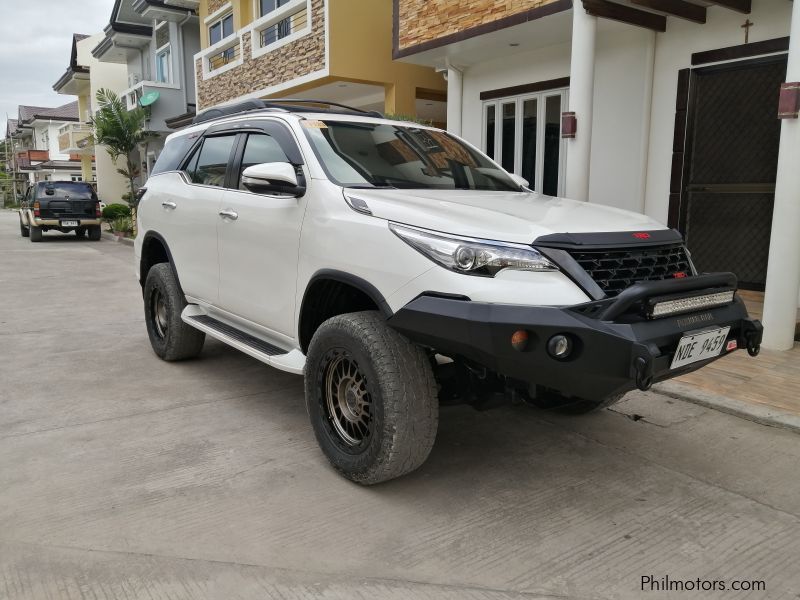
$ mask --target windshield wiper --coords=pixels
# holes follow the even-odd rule
[[[347,189],[399,189],[393,185],[385,184],[358,184],[356,185],[350,185],[344,187]]]

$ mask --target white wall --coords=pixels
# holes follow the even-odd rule
[[[699,25],[673,18],[668,19],[667,32],[656,35],[655,69],[645,209],[647,214],[665,223],[667,216],[678,71],[691,66],[691,53],[738,45],[744,43],[744,32],[741,26],[747,17],[755,24],[750,30],[750,42],[788,36],[792,3],[784,0],[753,0],[751,14],[746,16],[720,7],[709,6],[707,10],[707,24]]]
[[[590,201],[641,212],[644,208],[642,198],[645,157],[642,147],[645,90],[642,82],[647,65],[645,48],[652,34],[647,31],[614,23],[604,23],[598,32],[590,188]],[[570,63],[570,41],[473,65],[464,71],[462,136],[480,147],[482,134],[482,104],[479,93],[489,90],[542,81],[568,76]],[[579,116],[578,135],[581,131]]]
[[[99,89],[109,89],[118,93],[127,88],[127,65],[113,63],[101,62],[91,57],[91,50],[104,38],[104,34],[100,33],[78,43],[79,63],[90,67],[90,88],[92,108],[92,112],[97,111],[96,94]],[[112,161],[105,148],[97,146],[95,153],[95,161],[98,195],[101,200],[108,203],[120,202],[122,194],[127,192],[127,181],[116,172],[117,168]]]

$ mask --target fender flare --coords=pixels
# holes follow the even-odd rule
[[[332,269],[320,269],[314,273],[307,283],[305,289],[300,308],[301,315],[306,302],[308,292],[314,283],[323,279],[337,281],[352,286],[367,295],[376,305],[383,316],[387,319],[394,314],[381,292],[372,284],[364,279],[353,274],[338,270]]]
[[[142,267],[144,262],[145,254],[145,250],[150,240],[155,240],[159,242],[165,250],[170,267],[172,271],[181,294],[185,295],[182,288],[170,247],[162,235],[154,231],[149,231],[143,236],[142,245],[142,253],[140,258],[139,271],[139,279],[143,292],[147,278],[143,276],[143,271]]]

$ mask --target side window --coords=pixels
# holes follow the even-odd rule
[[[200,148],[194,153],[185,170],[193,183],[203,185],[220,187],[224,185],[226,172],[236,135],[232,134],[206,138]]]
[[[164,148],[155,163],[150,174],[152,176],[160,173],[177,170],[187,152],[197,139],[198,135],[196,132],[192,134],[184,135],[168,140]]]
[[[272,136],[265,134],[250,134],[247,139],[242,160],[241,168],[238,174],[237,185],[240,190],[247,190],[241,183],[242,177],[242,172],[248,167],[258,164],[273,162],[290,162],[289,159],[278,141]]]

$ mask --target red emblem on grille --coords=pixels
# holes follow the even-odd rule
[[[649,233],[643,232],[638,232],[632,234],[634,238],[641,239],[648,239],[651,237]]]
[[[685,278],[687,277],[687,273],[685,272],[676,272],[674,273],[673,274],[673,278]]]

